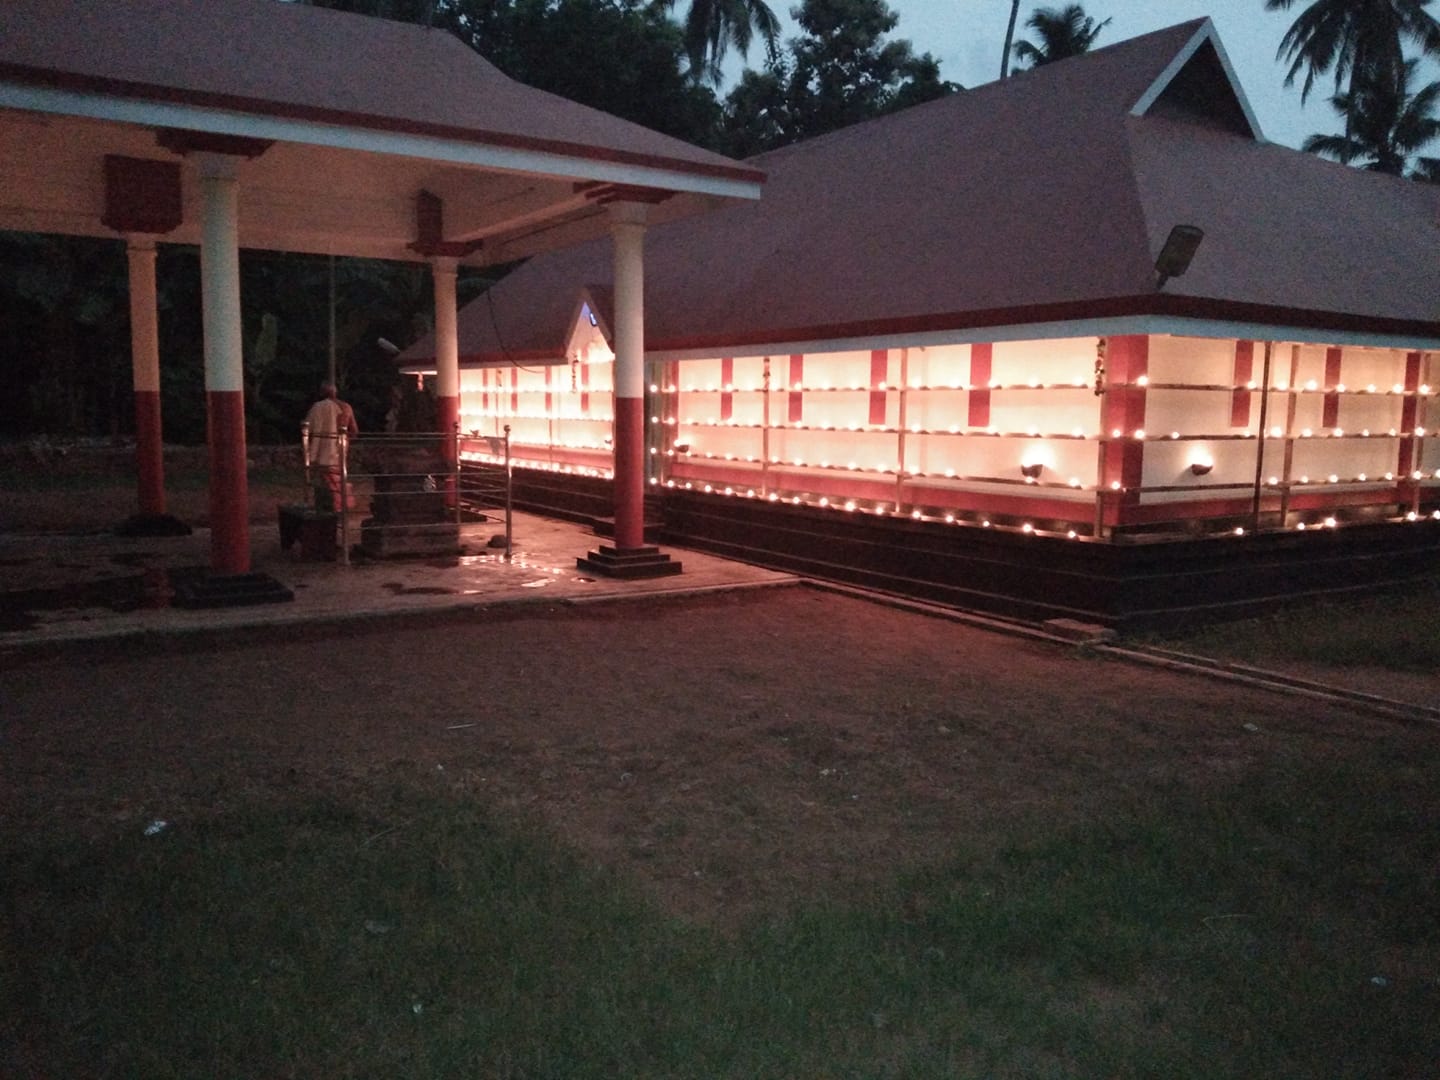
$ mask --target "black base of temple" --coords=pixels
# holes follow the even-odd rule
[[[667,503],[667,537],[685,546],[779,570],[1027,621],[1070,619],[1127,632],[1176,628],[1272,613],[1283,605],[1324,596],[1397,587],[1432,574],[1440,559],[1440,521],[1353,523],[1339,528],[1148,542],[1093,542],[931,522],[683,493]]]
[[[590,551],[586,557],[577,558],[577,568],[616,579],[642,579],[674,575],[682,573],[682,564],[671,560],[669,555],[661,553],[657,547],[647,546],[629,549],[619,549],[603,544],[597,551]]]
[[[205,576],[177,582],[172,603],[174,607],[190,609],[246,606],[269,603],[293,601],[294,592],[263,572],[246,574]]]

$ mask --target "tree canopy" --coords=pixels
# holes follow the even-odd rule
[[[1433,81],[1411,93],[1417,62],[1412,58],[1404,63],[1398,84],[1370,82],[1353,93],[1339,93],[1330,98],[1333,107],[1346,121],[1346,132],[1336,135],[1313,135],[1306,140],[1302,149],[1373,171],[1433,181],[1440,172],[1440,159],[1418,156],[1418,152],[1440,135],[1440,120],[1435,114],[1440,98],[1440,81]]]
[[[1385,81],[1393,84],[1400,78],[1404,64],[1404,44],[1407,40],[1429,54],[1440,55],[1440,22],[1426,9],[1431,0],[1313,0],[1299,14],[1281,40],[1276,58],[1290,63],[1285,82],[1290,86],[1301,71],[1306,72],[1302,88],[1302,101],[1307,98],[1317,78],[1333,69],[1337,93],[1348,82],[1348,94],[1357,95],[1366,82]],[[1266,0],[1266,11],[1289,11],[1295,4],[1295,0]]]
[[[684,22],[685,48],[692,76],[706,79],[718,87],[723,77],[722,64],[732,44],[742,55],[747,56],[753,38],[757,33],[765,44],[767,58],[773,58],[777,47],[780,24],[773,11],[763,0],[691,0]],[[675,0],[656,0],[658,6],[668,11],[674,6]]]
[[[1039,8],[1032,13],[1026,23],[1027,28],[1035,32],[1040,41],[1037,45],[1025,39],[1013,45],[1013,52],[1019,66],[1033,68],[1088,52],[1098,35],[1112,20],[1107,18],[1097,24],[1078,3],[1061,8]]]
[[[950,93],[960,88],[940,78],[938,62],[928,53],[917,56],[908,40],[887,38],[900,19],[882,0],[808,0],[790,12],[805,33],[789,41],[784,52],[770,59],[763,71],[747,70],[726,101],[724,150],[739,157],[823,134]]]
[[[1418,60],[1406,56],[1406,43],[1419,46],[1422,55],[1440,56],[1440,24],[1426,9],[1431,0],[1313,0],[1296,18],[1283,38],[1276,58],[1290,62],[1285,85],[1292,85],[1299,72],[1306,71],[1301,93],[1303,102],[1317,78],[1333,70],[1336,92],[1329,101],[1344,122],[1343,134],[1314,134],[1304,142],[1302,149],[1367,169],[1432,181],[1440,171],[1435,158],[1419,156],[1419,151],[1440,135],[1440,124],[1432,117],[1440,85],[1433,83],[1412,93]],[[1266,10],[1290,10],[1295,0],[1267,0]]]
[[[315,5],[448,29],[513,79],[698,145],[715,146],[721,118],[721,107],[711,87],[692,78],[685,30],[668,16],[666,6],[646,0],[308,0]]]

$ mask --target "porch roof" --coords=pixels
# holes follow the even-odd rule
[[[763,176],[758,170],[514,81],[445,31],[272,0],[10,0],[0,8],[0,194],[0,228],[114,236],[100,220],[104,196],[100,161],[106,154],[175,160],[156,140],[163,130],[250,139],[267,148],[243,172],[242,246],[415,259],[415,195],[423,189],[443,199],[446,240],[466,247],[464,262],[502,262],[604,233],[606,213],[593,194],[600,184],[670,193],[660,216],[683,216],[728,198],[757,198]],[[190,213],[168,239],[195,241]]]

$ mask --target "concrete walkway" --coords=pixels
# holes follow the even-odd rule
[[[299,544],[282,553],[277,526],[251,525],[252,571],[269,575],[294,592],[293,601],[246,606],[191,609],[170,606],[172,582],[209,565],[209,530],[186,537],[129,539],[108,534],[74,535],[0,534],[0,652],[138,636],[330,622],[539,602],[578,602],[776,586],[795,583],[798,578],[679,548],[664,548],[685,567],[679,576],[637,581],[612,580],[577,571],[575,559],[604,541],[586,527],[522,513],[514,514],[513,560],[484,545],[502,526],[492,522],[466,526],[466,541],[478,554],[455,557],[352,562],[350,566],[301,559]]]

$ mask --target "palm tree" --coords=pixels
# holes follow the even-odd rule
[[[772,9],[762,0],[691,0],[684,26],[684,40],[691,71],[697,78],[707,78],[717,86],[722,78],[721,66],[729,46],[733,44],[742,55],[747,54],[754,35],[758,33],[764,42],[769,56],[773,59],[776,53],[780,24]],[[674,6],[674,0],[656,0],[666,10]]]
[[[1347,122],[1344,134],[1313,135],[1305,140],[1303,150],[1374,171],[1403,176],[1413,155],[1440,135],[1440,120],[1433,115],[1440,100],[1440,80],[1432,81],[1412,95],[1408,90],[1417,65],[1415,58],[1403,62],[1397,82],[1386,81],[1367,83],[1350,93],[1338,93],[1330,99],[1333,107]],[[1411,178],[1434,179],[1440,167],[1436,158],[1418,157]]]
[[[1032,68],[1086,53],[1102,29],[1112,21],[1108,18],[1099,23],[1086,15],[1081,5],[1072,4],[1060,9],[1047,8],[1035,9],[1025,25],[1039,35],[1040,46],[1022,40],[1014,45],[1013,50],[1016,60]]]
[[[1012,42],[1019,8],[1020,0],[1012,0],[1011,7],[1004,44],[1002,51],[1002,63],[1000,76],[1002,80],[1008,77],[1008,68]]]
[[[1282,38],[1276,57],[1291,62],[1285,83],[1290,86],[1302,68],[1306,70],[1301,96],[1304,102],[1317,77],[1334,68],[1337,93],[1348,78],[1348,96],[1358,95],[1365,84],[1384,78],[1397,83],[1404,65],[1402,42],[1407,39],[1419,45],[1425,53],[1440,55],[1440,23],[1425,9],[1431,0],[1314,0],[1298,16]],[[1266,0],[1266,11],[1289,11],[1295,0]]]

